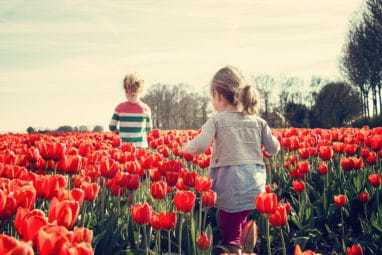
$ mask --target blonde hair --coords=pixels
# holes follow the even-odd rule
[[[144,80],[139,78],[137,74],[129,74],[125,76],[123,80],[123,88],[126,89],[124,90],[130,94],[135,95],[136,95],[140,92],[141,92],[143,88]]]
[[[211,83],[211,92],[214,96],[215,92],[222,96],[232,105],[236,106],[240,103],[242,107],[242,113],[245,115],[253,115],[257,113],[258,100],[257,91],[251,86],[246,83],[244,77],[238,69],[232,66],[227,66],[220,69],[214,76]]]

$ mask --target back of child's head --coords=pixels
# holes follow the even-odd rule
[[[131,94],[132,95],[136,95],[140,93],[142,91],[144,82],[143,80],[139,78],[137,74],[129,74],[125,76],[123,80],[123,87],[127,93]]]
[[[246,83],[244,77],[238,69],[232,66],[227,66],[220,69],[214,76],[212,80],[211,87],[211,92],[213,95],[217,93],[222,96],[231,104],[237,107],[240,103],[242,107],[242,113],[246,115],[253,115],[257,113],[258,99],[256,90],[251,86]]]

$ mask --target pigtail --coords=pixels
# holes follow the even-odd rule
[[[251,86],[250,85],[246,85],[240,90],[239,99],[240,102],[242,106],[242,113],[245,115],[253,115],[257,113],[258,107],[258,98],[256,90]]]

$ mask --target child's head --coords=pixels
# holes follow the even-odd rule
[[[123,80],[123,87],[125,91],[127,97],[136,97],[139,95],[143,88],[144,81],[141,78],[140,80],[136,74],[129,74],[125,76]]]
[[[229,104],[233,106],[242,108],[242,113],[246,115],[251,115],[256,114],[258,102],[256,90],[246,83],[243,76],[237,68],[230,66],[226,66],[218,71],[214,76],[212,80],[211,87],[211,93],[213,97],[218,96],[222,97]]]

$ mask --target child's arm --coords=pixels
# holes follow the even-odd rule
[[[118,132],[117,126],[119,121],[119,116],[118,112],[115,111],[110,122],[109,126],[109,130],[113,132]]]
[[[215,131],[216,131],[215,125],[213,119],[209,119],[202,127],[201,129],[201,133],[196,137],[185,145],[183,149],[183,152],[191,154],[199,154],[204,152],[208,147],[211,143],[215,135]]]
[[[263,146],[264,144],[265,149],[269,154],[274,155],[280,150],[280,144],[276,137],[272,135],[271,129],[270,128],[266,122],[264,122],[264,124],[262,128],[262,133],[261,131],[262,137],[261,136],[262,142]]]

